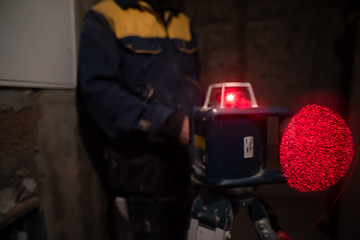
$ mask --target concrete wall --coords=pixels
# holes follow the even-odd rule
[[[200,0],[193,1],[185,0],[186,10],[193,20],[195,31],[198,36],[202,66],[202,81],[205,86],[215,82],[232,81],[248,81],[252,83],[259,103],[263,105],[277,105],[288,106],[295,112],[308,103],[321,103],[345,113],[354,134],[356,153],[359,147],[359,107],[360,97],[358,92],[360,88],[359,67],[357,61],[350,84],[348,111],[344,111],[343,102],[344,67],[341,63],[335,49],[336,44],[344,38],[344,22],[341,16],[347,1],[330,1],[316,0],[294,1],[278,0],[274,1]],[[14,200],[7,202],[9,208],[22,199],[35,195],[39,196],[41,209],[44,215],[48,238],[56,240],[89,239],[103,239],[104,229],[104,204],[106,200],[79,137],[77,125],[74,90],[60,90],[0,88],[0,189],[19,189],[14,186],[31,186],[21,190],[22,197],[16,198],[11,191],[1,192]],[[297,193],[285,185],[261,186],[258,191],[274,208],[279,215],[281,224],[297,239],[351,239],[356,236],[359,224],[356,220],[360,213],[360,208],[356,206],[360,200],[359,182],[360,178],[360,171],[357,165],[345,188],[336,211],[332,211],[323,218],[320,217],[328,211],[335,200],[337,191],[308,194]],[[254,230],[248,219],[245,209],[241,209],[234,221],[233,239],[256,239]],[[84,13],[94,1],[77,1],[78,13],[77,29]],[[339,238],[332,238],[334,219],[338,221],[334,226]],[[312,227],[319,219],[324,219],[316,227]]]
[[[0,113],[1,143],[1,182],[2,188],[13,188],[16,194],[11,195],[17,205],[31,196],[40,196],[40,207],[43,213],[48,239],[64,240],[69,239],[103,239],[104,219],[104,203],[106,199],[103,195],[98,181],[88,160],[77,130],[77,121],[74,100],[74,91],[56,90],[30,90],[0,89],[0,100],[2,108]],[[21,198],[18,197],[18,192],[24,191],[18,187],[25,179],[32,180],[36,183],[36,187]]]
[[[35,196],[39,199],[39,206],[45,222],[45,226],[48,239],[59,240],[82,239],[105,239],[105,204],[107,200],[103,193],[96,175],[88,158],[79,136],[77,122],[74,90],[31,89],[23,88],[8,88],[2,87],[0,91],[0,200],[1,214],[12,213],[27,200]],[[77,25],[78,33],[85,11],[97,1],[86,0],[76,1],[77,19]]]

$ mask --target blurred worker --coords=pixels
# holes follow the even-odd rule
[[[188,115],[193,106],[200,106],[203,101],[203,94],[199,82],[199,75],[197,45],[191,27],[189,18],[177,8],[178,1],[154,0],[105,0],[95,5],[86,15],[81,35],[79,51],[77,99],[81,134],[85,145],[109,197],[109,210],[108,223],[111,239],[183,239],[190,208],[192,197],[189,185],[190,166],[187,151],[189,139],[189,122]]]

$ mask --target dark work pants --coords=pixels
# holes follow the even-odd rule
[[[128,148],[124,151],[108,151],[106,155],[110,159],[109,182],[110,189],[109,196],[108,219],[108,224],[111,240],[181,240],[185,238],[187,222],[190,215],[190,210],[193,197],[190,186],[190,167],[186,152],[179,152],[179,149],[165,148],[147,150],[137,146],[134,149]],[[123,197],[127,200],[129,219],[127,220],[121,215],[115,204],[114,198],[118,196]]]

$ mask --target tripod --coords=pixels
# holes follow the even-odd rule
[[[213,187],[197,179],[196,177],[192,176],[192,181],[196,187],[198,187],[199,193],[193,205],[190,222],[188,230],[187,240],[230,240],[231,236],[230,232],[233,220],[233,214],[232,210],[233,206],[247,207],[250,220],[254,223],[258,235],[261,240],[278,240],[278,237],[270,223],[269,218],[264,206],[255,194],[256,188],[254,187],[243,187],[221,188]]]

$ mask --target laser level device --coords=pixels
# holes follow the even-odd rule
[[[232,211],[232,205],[248,206],[249,216],[254,223],[260,239],[279,239],[270,223],[266,212],[262,204],[255,195],[255,190],[258,185],[285,181],[284,175],[274,170],[266,169],[267,125],[267,118],[277,116],[280,120],[291,117],[291,112],[286,107],[259,107],[250,83],[228,82],[209,85],[204,105],[200,108],[195,108],[192,113],[190,124],[190,155],[194,172],[192,178],[193,184],[199,188],[199,193],[193,205],[187,237],[188,240],[216,240],[231,239],[230,232],[233,218]]]

